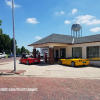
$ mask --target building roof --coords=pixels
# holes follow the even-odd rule
[[[82,37],[77,38],[69,35],[55,34],[54,33],[46,37],[31,44],[28,45],[30,46],[39,44],[52,43],[61,43],[72,44],[72,40],[73,42],[73,44],[83,43],[96,42],[100,42],[100,34],[88,36]],[[74,40],[73,41],[73,39],[74,39]]]
[[[97,35],[84,36],[85,37],[75,38],[74,44],[83,43],[87,43],[96,42],[100,42],[100,34],[95,34]]]

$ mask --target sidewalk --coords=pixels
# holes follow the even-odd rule
[[[42,63],[38,64],[27,65],[23,64],[19,64],[19,62],[17,59],[16,64],[16,69],[19,70],[25,70],[27,71],[20,75],[21,76],[28,76],[43,77],[54,77],[69,78],[83,78],[96,79],[100,79],[100,68],[92,67],[91,66],[85,67],[81,67],[77,68],[64,65],[55,64],[53,65],[46,64]],[[14,62],[10,62],[3,65],[0,65],[0,70],[13,70],[14,68]]]

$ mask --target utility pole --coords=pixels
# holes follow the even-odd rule
[[[14,52],[14,71],[16,71],[16,51],[15,38],[15,34],[14,21],[14,0],[12,0],[12,11],[13,23],[13,44],[14,48],[13,46]]]

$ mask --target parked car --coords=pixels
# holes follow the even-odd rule
[[[30,58],[30,56],[26,54],[22,54],[22,56],[20,60],[19,61],[20,65],[22,63],[24,63],[28,65],[34,63],[40,63],[40,59],[38,58],[34,58],[31,56]]]
[[[45,54],[40,54],[40,59],[43,59],[44,55]]]
[[[19,54],[17,55],[15,56],[17,57],[21,57],[21,55]]]
[[[44,54],[42,54],[44,53],[40,54],[40,59],[44,59]],[[49,56],[49,53],[46,53],[48,59]]]
[[[14,57],[14,55],[9,54],[8,58],[10,58]]]
[[[69,57],[65,59],[59,59],[58,62],[61,66],[61,64],[69,65],[73,67],[76,66],[89,65],[89,59],[82,59],[78,57]]]
[[[2,58],[6,58],[7,55],[5,54],[0,53],[0,60]]]

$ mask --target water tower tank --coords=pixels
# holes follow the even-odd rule
[[[78,37],[82,37],[82,28],[80,24],[78,24],[76,23],[72,25],[71,30],[71,36]],[[80,29],[81,31],[81,36],[80,33]],[[73,35],[72,33],[73,30]]]

